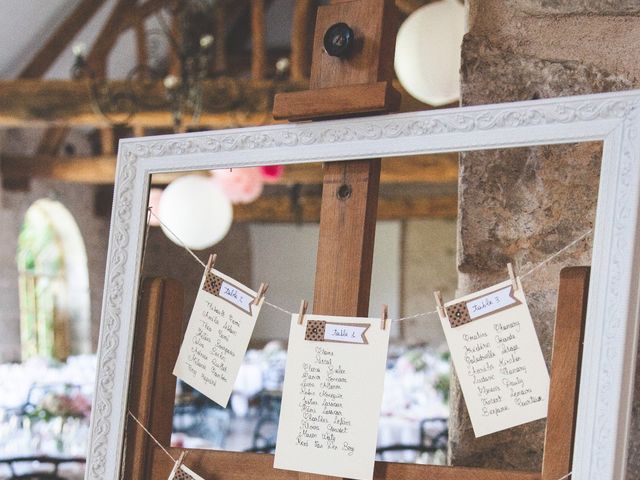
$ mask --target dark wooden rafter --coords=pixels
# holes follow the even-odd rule
[[[141,23],[150,15],[169,3],[169,0],[146,0],[146,2],[137,6],[137,0],[118,0],[109,17],[103,26],[90,52],[87,57],[87,62],[99,78],[104,78],[106,75],[106,68],[108,56],[122,32]]]
[[[104,4],[104,0],[83,0],[74,10],[62,23],[53,34],[34,56],[29,63],[22,71],[19,76],[21,78],[35,78],[42,77],[59,56],[68,46],[71,41],[93,16],[98,9]]]
[[[106,73],[108,56],[116,42],[121,32],[121,28],[126,12],[134,8],[137,0],[118,0],[109,17],[103,26],[94,43],[87,57],[87,62],[98,78],[106,78]]]
[[[57,156],[67,137],[71,128],[64,126],[60,127],[56,127],[48,128],[44,133],[37,149],[37,155],[50,156]]]
[[[59,80],[0,80],[0,126],[32,126],[37,123],[103,126],[107,124],[106,120],[94,111],[90,91],[77,81]],[[269,110],[274,93],[278,91],[297,91],[302,85],[284,82],[264,81],[258,82],[234,79],[234,84],[237,88],[230,88],[227,79],[204,80],[203,87],[203,113],[201,117],[200,125],[215,128],[261,124],[271,119]],[[166,93],[163,85],[159,81],[144,86],[143,95],[139,99],[136,114],[130,121],[131,125],[143,125],[151,127],[172,126],[172,119],[170,111],[161,105],[166,104]],[[114,91],[126,90],[128,85],[127,81],[109,81],[109,88]],[[114,115],[125,113],[113,110]],[[221,102],[227,102],[226,108]]]
[[[112,128],[100,128],[100,135],[102,154],[98,156],[56,158],[53,154],[44,154],[28,157],[5,156],[2,163],[3,175],[8,178],[16,177],[25,172],[32,177],[45,178],[68,182],[98,184],[114,184],[116,161],[115,152],[117,136],[127,136],[131,133],[120,131],[114,134]],[[447,185],[455,186],[458,178],[458,167],[457,154],[441,154],[388,158],[383,161],[381,171],[381,184],[386,185],[406,185],[410,184]],[[300,185],[305,186],[321,184],[323,171],[320,163],[286,165],[283,177],[277,181],[275,185]],[[155,184],[167,184],[178,176],[177,174],[157,174],[152,177]]]

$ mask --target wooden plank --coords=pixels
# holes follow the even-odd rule
[[[350,85],[304,91],[276,94],[274,102],[273,115],[275,119],[294,121],[351,115],[380,113],[397,110],[400,104],[401,94],[388,82],[385,81],[371,84]]]
[[[234,480],[299,480],[299,473],[285,470],[272,469],[274,455],[236,452],[228,452],[194,449],[188,449],[189,453],[184,463],[205,478]],[[434,479],[441,480],[540,480],[540,474],[536,472],[527,472],[474,468],[462,467],[454,468],[439,466],[395,463],[385,462],[376,462],[373,479]],[[171,468],[171,461],[159,447],[155,446],[152,449],[152,461],[153,467],[151,479],[156,480],[165,480]],[[177,458],[184,449],[172,448],[168,451]]]
[[[331,163],[325,164],[314,298],[314,312],[333,315],[364,316],[368,311],[370,282],[377,210],[380,169],[380,159]],[[393,1],[384,0],[335,3],[318,7],[310,84],[311,90],[360,84],[368,84],[389,81],[392,77],[393,57],[390,50],[380,49],[382,41],[394,41],[396,26],[393,21],[395,17]],[[356,33],[356,38],[361,37],[363,46],[346,61],[328,55],[323,49],[323,36],[328,27],[336,22],[346,22]]]
[[[375,226],[377,213],[380,159],[326,164],[323,186],[320,227],[314,297],[314,313],[350,316],[366,316],[368,310]]]
[[[83,81],[55,80],[0,80],[0,126],[33,127],[36,122],[60,124],[103,126],[109,125],[107,121],[93,109],[88,85]],[[233,97],[233,93],[228,93],[228,79],[221,78],[203,81],[203,111],[199,125],[215,128],[255,125],[263,123],[270,118],[269,114],[274,93],[283,90],[297,90],[303,86],[295,83],[285,83],[268,80],[257,82],[245,79],[233,79],[242,95],[237,105],[228,105],[221,109],[220,98]],[[166,100],[166,92],[161,82],[157,82],[134,89],[145,94],[138,98],[138,109],[130,124],[152,127],[171,127],[173,123],[172,116]],[[127,81],[111,81],[107,83],[111,91],[128,91],[129,87]],[[125,110],[114,114],[125,114]]]
[[[43,76],[57,59],[62,52],[92,17],[99,8],[104,4],[104,0],[82,0],[73,11],[62,23],[42,47],[38,51],[19,75],[20,78],[37,78]]]
[[[134,25],[133,29],[134,27],[136,46],[136,60],[138,65],[147,65],[149,58],[147,40],[147,34],[144,19],[139,19]]]
[[[114,184],[116,161],[115,155],[109,155],[82,157],[58,157],[51,155],[36,155],[29,157],[4,156],[2,163],[2,170],[4,178],[15,178],[26,174],[31,177],[45,178],[68,182],[94,184]],[[458,174],[457,154],[439,154],[388,158],[382,161],[380,184],[386,185],[397,184],[417,184],[452,185],[457,182]],[[278,185],[317,185],[322,183],[323,175],[323,165],[318,163],[286,165],[283,176],[273,184]],[[165,185],[183,174],[155,174],[152,180],[155,185]],[[114,145],[115,140],[110,141],[103,138],[103,145]],[[135,136],[142,136],[139,131]]]
[[[572,455],[574,442],[582,349],[586,316],[590,271],[590,267],[571,267],[562,269],[560,276],[551,366],[551,378],[542,472],[541,480],[556,480],[571,472]]]
[[[312,0],[298,0],[295,2],[292,22],[291,45],[291,78],[295,81],[305,80],[309,75],[310,71],[311,41],[310,42],[311,34],[310,29],[315,11],[312,7],[315,2]]]
[[[251,65],[252,79],[257,80],[261,80],[265,78],[266,68],[266,46],[265,23],[265,0],[251,0],[251,28],[252,50],[252,60]]]
[[[245,222],[258,223],[318,223],[321,217],[320,198],[313,196],[302,196],[298,203],[298,210],[294,210],[289,197],[285,196],[264,196],[247,205],[238,205],[234,207],[234,222],[239,223]],[[401,198],[393,196],[381,195],[378,201],[377,220],[435,219],[457,219],[457,194],[453,193],[448,195],[407,197]],[[336,258],[336,263],[340,262],[343,257]]]
[[[133,9],[137,0],[118,0],[116,4],[113,8],[109,17],[103,26],[94,43],[88,55],[86,60],[88,64],[98,78],[105,78],[106,74],[108,55],[115,44],[122,30],[121,24],[122,24],[127,11]]]
[[[160,278],[152,278],[143,280],[141,303],[135,326],[135,348],[133,354],[128,404],[128,408],[155,438],[167,445],[170,443],[176,383],[176,378],[171,374],[179,351],[183,328],[183,287],[175,280]],[[125,454],[125,473],[123,478],[148,479],[153,457],[151,453],[152,440],[131,417],[127,417],[127,442]]]

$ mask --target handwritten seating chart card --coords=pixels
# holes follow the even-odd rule
[[[226,407],[262,305],[264,298],[256,305],[254,302],[258,294],[216,270],[212,269],[204,274],[174,369],[173,374],[221,406]]]
[[[518,278],[516,290],[510,280],[447,303],[440,313],[440,318],[451,353],[452,360],[458,377],[476,437],[482,436],[546,417],[549,385],[549,376],[520,281]]]
[[[381,329],[381,319],[304,315],[302,324],[298,324],[299,315],[292,315],[281,412],[274,463],[275,468],[357,479],[370,480],[373,475],[378,424],[382,398],[390,328]]]

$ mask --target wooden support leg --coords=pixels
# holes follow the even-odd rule
[[[179,282],[170,279],[152,278],[143,280],[141,303],[136,323],[135,340],[129,395],[128,409],[154,436],[168,448],[172,431],[173,410],[175,398],[176,380],[172,372],[179,351],[183,328],[183,289]],[[150,479],[151,475],[154,443],[136,422],[128,415],[127,420],[127,435],[125,457],[125,472],[123,478],[132,479]]]
[[[326,164],[324,176],[314,299],[314,312],[332,315],[366,316],[368,312],[370,286],[378,197],[380,166],[380,159]]]
[[[557,480],[570,472],[571,468],[576,419],[582,349],[586,316],[590,267],[570,267],[562,269],[560,276],[552,356],[548,414],[545,437],[541,480]]]

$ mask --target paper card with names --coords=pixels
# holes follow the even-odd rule
[[[274,463],[275,468],[356,479],[369,480],[373,475],[379,415],[381,406],[390,327],[382,330],[380,319],[305,315],[302,324],[298,324],[298,315],[293,315],[291,322],[281,411]]]
[[[213,268],[203,276],[176,363],[173,374],[221,406],[226,407],[229,399],[264,299],[256,305],[252,303],[257,296],[257,293]]]
[[[546,417],[548,401],[549,376],[520,280],[517,279],[517,291],[510,280],[444,304],[446,316],[440,318],[476,437],[482,436]]]

